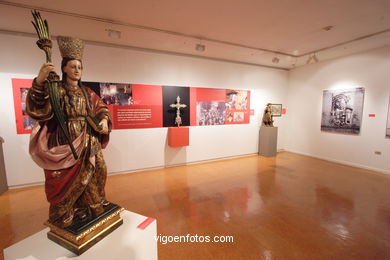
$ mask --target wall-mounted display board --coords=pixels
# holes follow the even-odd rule
[[[113,121],[113,129],[145,128],[162,127],[162,86],[154,85],[129,84],[115,83],[83,82],[84,85],[90,88],[100,95],[101,98],[108,106],[112,115]]]
[[[386,138],[390,138],[390,99],[389,97],[389,101],[388,112],[387,119],[386,134]]]
[[[95,91],[108,106],[111,112],[113,119],[113,129],[151,128],[160,127],[170,127],[175,126],[176,108],[172,108],[170,105],[175,104],[178,96],[180,96],[180,103],[187,106],[179,110],[182,121],[182,126],[199,126],[233,124],[248,124],[250,119],[250,90],[240,90],[205,88],[190,87],[134,84],[89,82],[83,82],[84,85]],[[12,79],[13,90],[14,94],[15,113],[17,129],[17,134],[29,133],[35,123],[25,112],[25,101],[28,89],[31,87],[32,79]]]
[[[212,125],[237,124],[248,124],[250,116],[250,91],[244,90],[213,89],[211,88],[191,88],[190,92],[191,100],[191,125],[199,125],[197,126]]]
[[[364,98],[364,88],[352,88],[354,89],[338,90],[323,90],[323,97],[322,109],[321,130],[324,131],[328,131],[342,133],[355,134],[359,134],[361,125],[363,108]]]

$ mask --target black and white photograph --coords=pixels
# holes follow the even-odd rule
[[[27,115],[26,110],[26,104],[24,101],[22,104],[21,102],[22,114],[23,115]]]
[[[24,117],[23,118],[23,126],[25,130],[28,130],[33,128],[35,124],[36,121],[32,119],[28,116]]]
[[[197,125],[201,126],[204,125],[221,125],[225,124],[225,119],[226,103],[224,102],[198,102],[197,105]]]
[[[352,88],[354,89],[334,90],[324,90],[323,93],[322,114],[321,125],[321,130],[340,133],[353,134],[359,134],[361,126],[363,108],[364,98],[364,88]]]
[[[388,108],[387,119],[386,134],[386,138],[390,138],[390,97],[389,99],[389,103]]]
[[[28,92],[29,88],[20,88],[21,96],[21,101],[26,101],[26,99]]]
[[[133,102],[132,88],[131,84],[122,84],[104,83],[100,83],[100,95],[102,100],[108,105],[131,105],[135,102]]]

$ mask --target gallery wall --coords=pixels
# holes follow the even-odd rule
[[[390,174],[390,139],[385,138],[390,91],[390,46],[386,47],[333,60],[312,64],[290,71],[289,76],[288,98],[287,105],[289,110],[288,117],[285,117],[288,127],[285,145],[286,150],[351,165],[374,170]],[[322,96],[323,90],[332,89],[346,89],[364,87],[365,91],[362,122],[359,135],[344,134],[321,131]]]
[[[148,52],[124,48],[87,44],[84,53],[84,71],[83,80],[101,82],[129,83],[235,89],[251,90],[251,108],[256,113],[250,117],[250,124],[239,125],[205,126],[190,127],[190,146],[181,148],[172,148],[167,145],[167,128],[116,130],[112,132],[109,145],[104,154],[110,174],[129,172],[238,156],[258,153],[258,135],[263,109],[268,102],[285,104],[287,97],[287,89],[288,71],[195,58]],[[42,170],[33,163],[28,154],[29,135],[16,135],[16,129],[11,78],[34,78],[44,60],[44,53],[36,47],[34,38],[10,34],[0,34],[1,47],[0,52],[0,109],[1,113],[0,136],[6,140],[3,145],[8,185],[12,188],[44,182]],[[274,120],[279,129],[278,149],[284,149],[286,131],[285,116]],[[53,61],[59,70],[60,56],[55,43],[53,51]]]

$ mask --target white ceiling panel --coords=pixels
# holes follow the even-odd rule
[[[80,1],[66,0],[50,1],[38,0],[34,1],[20,0],[0,1],[0,31],[11,33],[35,33],[30,21],[31,17],[30,10],[36,8],[48,21],[53,35],[68,35],[81,38],[91,42],[113,44],[119,47],[134,47],[161,51],[174,54],[198,56],[222,60],[289,69],[306,64],[309,55],[315,52],[320,61],[383,46],[390,44],[390,0],[276,0],[272,1],[262,0],[146,0],[140,1],[128,0],[95,1],[89,0]],[[109,37],[107,30],[121,31],[121,39]],[[195,50],[196,43],[206,45],[205,51],[201,52]],[[275,57],[279,60],[278,64],[272,61]],[[331,30],[323,30],[328,26],[332,26]]]

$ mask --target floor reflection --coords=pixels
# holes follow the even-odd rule
[[[331,190],[330,188],[317,185],[316,192],[316,208],[320,217],[322,222],[328,224],[339,226],[345,226],[352,222],[354,218],[354,203],[351,199],[342,196]]]
[[[164,245],[158,245],[159,259],[298,259],[389,259],[390,243],[390,176],[377,174],[366,170],[345,166],[291,153],[282,152],[275,158],[252,156],[237,159],[114,176],[108,178],[106,192],[110,201],[116,202],[128,210],[157,219],[158,234],[167,235],[184,235],[188,234],[209,235],[234,235],[234,244],[214,243],[175,243]],[[40,188],[9,192],[0,196],[1,212],[0,216],[1,242],[3,248],[42,229],[47,216],[47,203],[44,197],[44,189]]]

